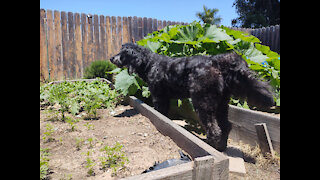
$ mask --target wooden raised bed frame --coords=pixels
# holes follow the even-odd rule
[[[229,159],[223,154],[201,140],[183,128],[173,122],[168,118],[133,96],[129,96],[129,104],[149,119],[157,129],[160,132],[164,135],[169,136],[179,147],[185,151],[192,157],[193,161],[188,163],[166,168],[143,174],[124,178],[124,180],[156,180],[160,179],[185,180],[189,179],[196,180],[200,179],[205,180],[219,179],[224,180],[228,179],[229,175]],[[266,114],[229,105],[229,115],[228,117],[233,126],[229,136],[234,141],[240,141],[253,145],[264,143],[272,143],[273,149],[280,154],[280,118],[272,116]],[[267,132],[268,142],[261,142],[261,137],[259,138],[257,134],[257,126],[261,126],[261,122]],[[111,82],[103,78],[99,79],[113,86]],[[79,81],[91,81],[95,79],[82,79]],[[63,82],[65,81],[57,81],[49,83],[54,84]],[[66,80],[69,81],[78,81],[80,80]]]
[[[138,99],[133,96],[129,96],[129,104],[137,110],[143,115],[150,119],[150,120],[157,129],[159,131],[164,135],[169,136],[179,147],[185,151],[191,156],[194,161],[171,167],[166,168],[151,172],[143,174],[130,177],[124,178],[124,180],[155,180],[161,179],[184,180],[190,179],[195,180],[213,180],[211,179],[220,180],[227,180],[229,176],[229,159],[223,154],[201,140],[163,115]]]

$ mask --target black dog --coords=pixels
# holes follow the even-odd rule
[[[122,45],[120,53],[111,58],[111,62],[120,67],[126,66],[130,73],[135,72],[148,84],[155,109],[167,116],[169,108],[169,100],[172,98],[187,98],[191,97],[193,105],[201,121],[200,123],[206,132],[207,136],[207,142],[219,151],[223,151],[226,149],[228,136],[231,129],[231,124],[228,120],[228,105],[231,95],[244,99],[246,98],[249,105],[260,107],[269,107],[274,104],[273,97],[268,83],[257,80],[255,73],[250,70],[246,62],[238,55],[234,52],[212,56],[199,56],[172,58],[154,53],[143,47],[130,43]]]

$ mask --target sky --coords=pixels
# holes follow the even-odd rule
[[[108,16],[132,16],[154,18],[159,20],[174,21],[181,22],[190,23],[195,20],[199,21],[195,14],[203,11],[203,5],[205,5],[209,8],[215,8],[219,9],[218,15],[222,18],[221,25],[230,26],[231,28],[231,20],[239,16],[235,12],[235,7],[232,6],[235,0],[40,0],[40,8],[54,10],[78,13],[94,14]]]

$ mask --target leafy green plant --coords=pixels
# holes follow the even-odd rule
[[[76,149],[78,152],[81,148],[85,140],[81,138],[77,138],[75,139],[76,141]]]
[[[76,127],[75,122],[78,122],[76,121],[75,120],[71,118],[67,118],[66,122],[70,125],[71,129],[70,131],[72,132],[75,131],[75,130],[77,126]]]
[[[198,22],[194,22],[188,25],[173,25],[167,26],[161,30],[150,33],[143,39],[137,42],[137,44],[145,47],[156,53],[172,57],[177,57],[201,55],[214,55],[234,51],[241,55],[248,64],[249,68],[257,72],[259,76],[263,77],[265,80],[270,81],[275,93],[275,100],[280,107],[280,55],[275,52],[271,51],[269,47],[260,44],[260,40],[254,36],[248,34],[240,31],[233,30],[223,26],[219,27],[215,25],[207,24],[202,25]],[[133,81],[138,79],[134,75],[130,77],[123,69],[117,76],[124,76],[118,79],[133,79],[130,82],[130,86],[126,86],[123,82],[119,83],[116,76],[116,85],[118,82],[119,88],[125,94],[131,90],[129,89],[142,88]]]
[[[117,67],[109,61],[103,60],[96,60],[98,61],[93,61],[85,70],[84,78],[90,79],[97,78],[97,77],[109,79],[111,82],[112,78],[111,75],[106,74],[106,72],[111,71]]]
[[[87,127],[88,130],[94,130],[94,125],[93,124],[85,123],[84,126]]]
[[[61,120],[64,121],[66,120],[65,113],[70,113],[75,115],[84,110],[88,112],[89,116],[89,120],[93,115],[93,118],[97,119],[97,108],[114,108],[116,104],[119,100],[120,94],[116,90],[112,90],[109,85],[97,79],[89,83],[84,81],[74,82],[64,82],[59,84],[55,84],[47,85],[40,87],[40,103],[45,104],[52,107],[61,113]]]
[[[40,147],[40,180],[46,178],[49,171],[49,160],[48,155],[49,157],[48,148],[44,149]]]
[[[90,157],[90,151],[87,151],[86,156],[87,154],[86,162],[86,166],[84,167],[88,169],[87,174],[90,176],[94,176],[95,174],[93,169],[96,164]]]
[[[114,174],[116,175],[119,169],[124,167],[126,162],[128,162],[128,159],[125,154],[122,150],[123,146],[119,143],[117,142],[114,146],[110,147],[106,145],[100,151],[104,152],[105,154],[105,156],[100,157],[100,161],[101,163],[102,169],[111,168],[113,173]]]
[[[45,141],[43,142],[50,142],[54,141],[54,137],[53,139],[52,134],[53,134],[55,130],[54,131],[54,126],[50,124],[46,124],[46,132],[44,132],[44,136],[41,138]]]

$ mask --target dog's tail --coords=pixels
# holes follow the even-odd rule
[[[248,65],[244,59],[239,55],[235,53],[230,54],[231,62],[231,69],[229,69],[229,75],[231,75],[229,82],[232,84],[231,89],[233,95],[239,98],[243,99],[247,99],[248,104],[254,106],[261,108],[266,108],[274,106],[274,100],[271,85],[270,87],[269,82],[264,81],[258,77],[256,73],[248,68]]]

